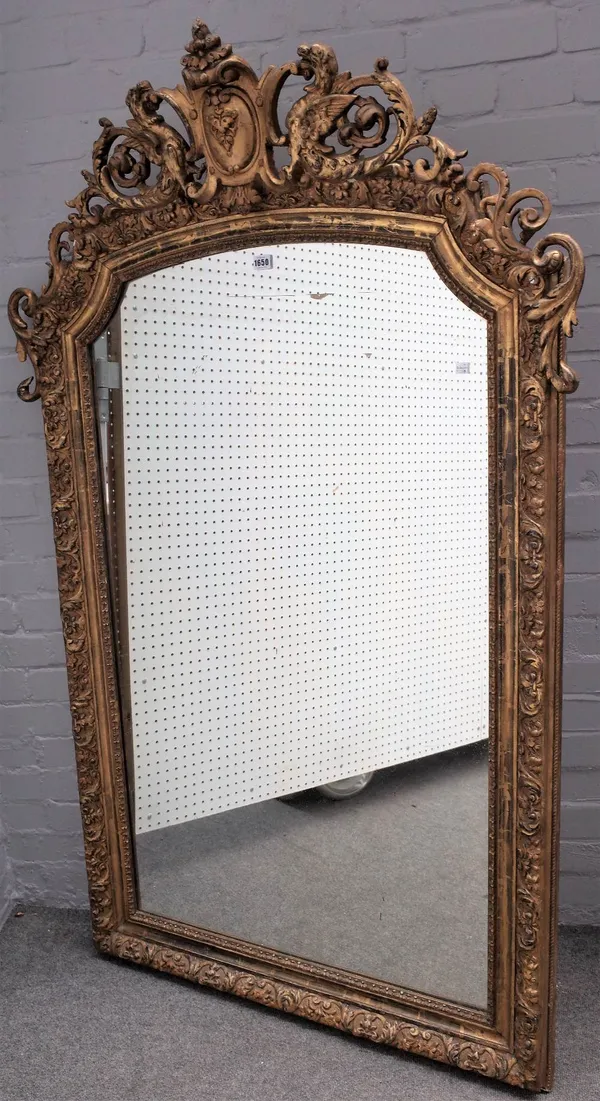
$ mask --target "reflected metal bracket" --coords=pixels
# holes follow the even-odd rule
[[[98,419],[100,424],[108,423],[110,415],[109,404],[109,390],[121,390],[121,370],[120,357],[117,353],[119,344],[115,338],[116,333],[111,335],[111,330],[107,330],[96,341],[93,347],[94,371],[95,386],[97,395]]]
[[[95,370],[96,386],[98,391],[114,389],[121,389],[121,366],[118,362],[109,360],[96,356]]]

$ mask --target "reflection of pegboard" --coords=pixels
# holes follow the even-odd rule
[[[254,269],[255,248],[195,260],[137,280],[128,287],[122,310],[128,594],[137,830],[143,832],[465,744],[487,736],[488,630],[487,323],[451,294],[422,252],[390,247],[325,243],[268,246],[274,268]]]

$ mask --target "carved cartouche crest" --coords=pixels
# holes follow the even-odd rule
[[[510,193],[509,179],[499,167],[483,163],[465,174],[460,154],[430,133],[437,112],[433,108],[417,119],[405,87],[388,69],[386,59],[378,59],[371,74],[355,77],[340,71],[333,49],[325,45],[299,46],[299,60],[270,68],[260,77],[200,21],[195,22],[183,62],[184,85],[155,91],[147,81],[137,84],[126,96],[132,116],[124,127],[114,127],[107,118],[93,149],[93,170],[83,173],[88,186],[70,203],[75,212],[54,230],[50,242],[51,279],[41,295],[22,289],[11,295],[10,314],[21,357],[31,356],[39,386],[29,394],[29,380],[18,389],[25,401],[38,396],[45,383],[40,361],[56,319],[85,295],[89,280],[75,278],[74,271],[91,271],[101,255],[165,229],[229,211],[288,204],[366,206],[445,215],[462,250],[484,275],[515,288],[528,319],[539,324],[540,372],[561,392],[576,388],[576,376],[556,351],[576,321],[575,305],[584,274],[581,251],[569,237],[554,233],[528,248],[529,238],[544,227],[550,214],[549,200],[534,188]],[[290,107],[283,132],[276,115],[279,96],[288,76],[306,77],[305,93]],[[167,123],[159,110],[163,102],[174,108],[182,125],[179,130]],[[275,146],[287,149],[289,163],[277,169],[273,155]],[[377,88],[380,97],[359,94],[359,89]],[[333,135],[347,151],[337,152],[329,140]],[[420,149],[425,154],[413,160],[408,155]]]
[[[365,1036],[521,1085],[545,1083],[543,1038],[548,1006],[541,933],[550,895],[547,839],[552,797],[545,768],[554,734],[550,729],[552,674],[548,627],[553,598],[551,518],[563,481],[549,442],[557,395],[576,389],[577,379],[563,358],[564,338],[571,334],[583,273],[582,251],[570,237],[555,233],[528,243],[548,222],[551,204],[540,191],[525,188],[512,193],[506,172],[491,163],[465,171],[461,154],[430,133],[437,114],[434,108],[417,118],[406,90],[381,58],[370,74],[356,77],[340,70],[333,49],[323,44],[300,45],[298,60],[267,69],[260,77],[200,21],[195,22],[183,62],[183,84],[157,90],[143,80],[126,95],[131,117],[121,128],[102,118],[85,187],[69,205],[73,213],[50,234],[50,279],[39,294],[20,287],[8,303],[20,359],[30,358],[35,373],[18,386],[19,397],[28,402],[42,396],[63,622],[94,932],[97,944],[108,951]],[[92,400],[84,370],[80,381],[87,427],[85,476],[79,474],[80,444],[73,436],[74,415],[68,397],[62,333],[90,302],[104,261],[144,242],[152,258],[165,232],[255,210],[312,208],[394,211],[444,218],[460,251],[485,278],[513,291],[518,305],[520,348],[516,470],[519,474],[518,535],[518,770],[516,798],[515,969],[512,1053],[497,1040],[461,1041],[454,1030],[422,1028],[301,989],[251,976],[225,964],[199,963],[194,956],[119,932],[117,859],[108,823],[97,704],[98,675],[89,626],[98,607],[111,666],[111,623],[107,590],[85,575],[83,548],[93,537],[97,563],[103,556],[102,508],[95,470]],[[277,111],[282,88],[290,75],[307,81],[281,129]],[[123,795],[118,826],[125,879],[133,879]],[[85,477],[86,506],[96,525],[92,538],[85,527],[76,488]],[[118,695],[112,681],[109,693],[114,729],[118,731]],[[124,790],[119,750],[114,749],[111,774]],[[179,125],[170,125],[160,110],[163,103],[175,110]]]

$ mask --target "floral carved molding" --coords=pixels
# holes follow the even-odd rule
[[[464,156],[430,133],[437,114],[434,107],[418,118],[405,88],[380,58],[371,74],[355,77],[340,71],[333,49],[321,44],[299,46],[298,58],[259,76],[198,20],[183,60],[183,84],[157,91],[143,81],[126,95],[131,118],[121,127],[103,118],[84,189],[69,205],[73,212],[50,233],[50,280],[39,294],[20,287],[10,296],[9,311],[21,360],[29,357],[35,373],[17,388],[24,402],[42,397],[62,610],[94,931],[99,948],[117,955],[416,1053],[520,1085],[540,1084],[540,1041],[548,1011],[540,935],[550,873],[544,832],[552,812],[547,770],[549,697],[554,670],[548,644],[551,543],[549,528],[556,474],[548,446],[550,411],[559,396],[576,388],[578,379],[563,357],[565,337],[571,334],[584,268],[580,247],[568,236],[552,233],[528,243],[548,222],[551,203],[536,189],[512,191],[505,171],[487,162],[465,171]],[[110,650],[111,620],[106,586],[92,592],[84,570],[84,526],[76,485],[81,485],[62,334],[92,302],[103,265],[131,248],[146,244],[149,264],[171,231],[193,229],[219,218],[309,208],[402,212],[445,220],[461,254],[488,280],[514,293],[519,315],[519,421],[518,744],[515,913],[516,969],[512,1048],[405,1021],[161,945],[120,931],[115,899],[115,851],[104,793],[97,678],[90,623],[98,613],[106,647]],[[93,406],[89,376],[79,378],[85,424],[86,486],[97,560],[103,559],[102,507],[94,465]],[[111,775],[121,791],[117,827],[128,891],[132,893],[132,862],[127,850],[127,814],[120,754],[116,737]],[[301,76],[307,83],[281,126],[278,107],[287,79]],[[107,681],[111,727],[118,729],[118,698],[108,661]]]
[[[226,993],[248,998],[263,1005],[302,1017],[377,1043],[384,1044],[466,1070],[475,1070],[489,1077],[499,1078],[513,1085],[523,1085],[518,1061],[508,1053],[486,1048],[467,1039],[447,1034],[439,1030],[401,1021],[389,1015],[372,1011],[271,979],[257,976],[213,961],[201,960],[189,953],[121,934],[115,934],[99,946],[120,958],[148,966]]]

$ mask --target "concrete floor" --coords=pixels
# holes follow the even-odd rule
[[[488,799],[488,743],[483,742],[379,772],[366,790],[350,800],[333,802],[311,791],[290,802],[272,800],[141,835],[136,843],[142,907],[148,911],[228,933],[313,960],[324,962],[475,1006],[487,1006]]]
[[[495,1097],[524,1097],[522,1093],[471,1075],[406,1056],[245,1002],[116,961],[98,957],[92,946],[87,913],[34,908],[8,921],[0,936],[0,1101],[302,1101],[481,1101]],[[600,929],[562,930],[559,973],[559,1021],[557,1078],[553,1101],[597,1101],[600,1094]]]

